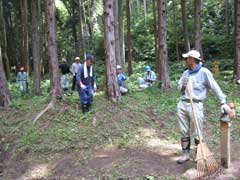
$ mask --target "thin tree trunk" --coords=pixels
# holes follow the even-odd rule
[[[225,0],[225,17],[226,21],[225,19],[226,27],[226,37],[229,38],[230,29],[229,22],[229,15],[230,17],[229,12],[229,0]]]
[[[46,0],[47,10],[47,16],[48,34],[48,46],[49,62],[52,86],[51,92],[52,94],[53,99],[55,99],[57,97],[61,97],[62,95],[62,91],[60,85],[59,67],[57,58],[57,54],[56,35],[56,29],[55,24],[56,26],[55,13],[55,5],[54,0]]]
[[[132,59],[131,44],[131,15],[130,4],[130,0],[126,0],[126,6],[127,22],[127,41],[128,49],[127,53],[128,61],[128,75],[131,75],[132,73]]]
[[[114,6],[113,1],[115,0],[104,0],[104,36],[105,56],[106,72],[107,86],[107,90],[108,98],[113,99],[119,100],[119,92],[117,80],[116,67],[115,45],[115,35],[114,28],[115,30],[114,13]]]
[[[7,107],[9,106],[11,102],[10,93],[8,88],[8,84],[6,78],[3,65],[2,59],[1,46],[0,48],[0,107]]]
[[[159,46],[158,39],[158,25],[157,12],[159,11],[156,11],[156,1],[154,0],[152,0],[153,14],[153,22],[154,32],[155,48],[155,53],[156,63],[156,67],[160,67],[159,66],[159,51],[158,44]],[[159,69],[157,68],[157,73]]]
[[[178,62],[180,59],[179,55],[179,51],[178,36],[177,21],[176,12],[177,12],[176,9],[175,0],[173,0],[173,26],[174,36],[176,51],[176,58]]]
[[[6,78],[9,79],[10,77],[10,72],[9,61],[7,53],[7,45],[6,28],[5,23],[3,9],[4,11],[3,7],[3,3],[2,0],[0,0],[0,45],[2,48],[2,56],[5,69]]]
[[[21,14],[21,37],[22,35],[21,44],[21,66],[24,66],[29,74],[30,71],[29,66],[29,57],[28,59],[29,50],[28,37],[29,39],[28,30],[28,1],[26,0],[20,0]]]
[[[80,44],[80,52],[81,56],[79,56],[83,59],[85,59],[86,55],[85,46],[85,40],[83,36],[83,23],[82,19],[83,15],[82,12],[83,14],[82,9],[83,9],[82,6],[82,1],[80,0],[76,1],[78,2],[78,10],[79,22],[79,26],[80,34],[79,32]]]
[[[86,1],[82,0],[81,1],[81,5],[82,19],[83,34],[84,35],[84,34],[87,34],[88,31],[87,26],[87,20],[85,6],[84,2]],[[84,38],[84,36],[83,37],[84,39],[84,43],[85,49],[88,49],[89,47],[89,41],[88,39],[89,38]],[[88,36],[85,35],[85,36],[86,37]]]
[[[159,77],[161,81],[161,86],[163,89],[167,89],[171,88],[171,84],[169,76],[168,65],[168,57],[167,38],[167,1],[165,0],[159,0],[159,8],[158,6],[159,12],[159,22],[160,20],[159,29],[159,50],[160,72]]]
[[[33,54],[33,60],[34,78],[34,93],[35,95],[39,95],[40,93],[40,57],[39,38],[39,30],[38,32],[39,27],[39,23],[38,8],[37,6],[40,4],[36,3],[36,0],[32,0],[31,2],[32,20],[32,41],[33,48],[32,46]]]
[[[143,0],[144,4],[144,16],[145,20],[144,18],[145,22],[145,26],[146,26],[146,22],[147,12],[147,4],[146,0]]]
[[[186,52],[190,50],[189,34],[188,31],[187,18],[186,13],[186,9],[185,5],[186,7],[186,2],[185,0],[181,0],[181,4],[182,16],[183,29],[184,33],[184,40],[185,50]]]
[[[195,49],[199,51],[201,55],[202,61],[204,63],[203,53],[202,49],[201,40],[201,35],[200,31],[201,31],[200,25],[200,21],[201,17],[200,18],[201,6],[201,0],[194,0],[195,11],[193,12],[195,12],[194,19],[195,35]]]
[[[135,1],[137,2],[137,13],[139,16],[140,12],[140,4],[139,0]]]
[[[120,43],[119,28],[119,20],[118,22],[119,16],[119,12],[118,1],[115,0],[114,3],[114,22],[116,23],[115,26],[115,49],[116,59],[116,63],[119,65],[121,65],[120,52]]]
[[[119,30],[118,28],[119,36],[119,42],[120,48],[119,46],[120,58],[120,62],[121,60],[120,64],[124,70],[125,62],[125,49],[124,32],[123,15],[123,0],[118,0],[118,24],[119,22],[118,26]]]
[[[234,72],[233,77],[235,81],[240,80],[240,0],[234,0],[234,21],[235,19],[234,28],[234,37],[235,51],[234,68]]]

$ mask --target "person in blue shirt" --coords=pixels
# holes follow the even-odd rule
[[[122,72],[122,67],[119,65],[117,65],[117,72],[118,82],[119,90],[122,96],[124,94],[129,91],[128,90],[128,89],[124,87],[124,80],[125,82],[127,78],[126,77]]]
[[[80,102],[82,106],[82,110],[84,114],[87,112],[88,112],[93,100],[94,91],[98,90],[97,89],[96,82],[96,74],[93,65],[94,58],[92,55],[88,55],[84,64],[81,65],[77,73],[76,79],[77,83],[77,89],[79,94],[80,100]]]

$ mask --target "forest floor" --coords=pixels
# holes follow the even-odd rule
[[[196,179],[196,167],[194,149],[191,154],[192,160],[180,166],[175,162],[177,158],[181,154],[179,129],[176,114],[176,107],[179,96],[174,85],[173,89],[168,91],[162,91],[156,86],[142,92],[132,91],[121,98],[119,107],[107,100],[101,91],[95,95],[92,109],[88,114],[83,116],[79,103],[77,92],[70,96],[65,96],[63,100],[59,100],[54,109],[48,110],[35,124],[31,123],[34,118],[49,103],[49,97],[45,95],[38,97],[27,95],[23,97],[18,96],[14,97],[12,106],[6,110],[0,112],[0,180],[106,180],[139,180],[185,180]],[[207,143],[215,158],[220,162],[220,139],[219,124],[220,108],[214,96],[211,92],[206,103],[206,116],[205,135]],[[232,122],[231,143],[231,167],[227,169],[221,168],[213,176],[205,178],[212,180],[223,180],[240,179],[240,122],[238,117]],[[219,81],[230,101],[235,101],[238,115],[240,106],[239,91],[239,86],[226,81]]]

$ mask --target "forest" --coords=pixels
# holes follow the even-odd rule
[[[218,180],[240,179],[240,95],[240,0],[124,0],[0,0],[0,180],[31,180],[35,179],[50,180],[183,180],[201,179]],[[183,118],[179,112],[183,106],[188,114]],[[179,157],[184,158],[179,164]]]

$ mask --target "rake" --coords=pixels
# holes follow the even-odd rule
[[[197,149],[196,161],[197,163],[197,174],[198,178],[210,175],[215,172],[216,172],[219,166],[216,160],[213,155],[210,151],[206,144],[206,143],[203,142],[203,137],[200,130],[199,122],[197,118],[195,107],[193,103],[192,94],[191,90],[187,84],[187,87],[186,87],[189,94],[190,101],[193,113],[195,125],[197,130],[197,132],[199,139],[199,143]]]

